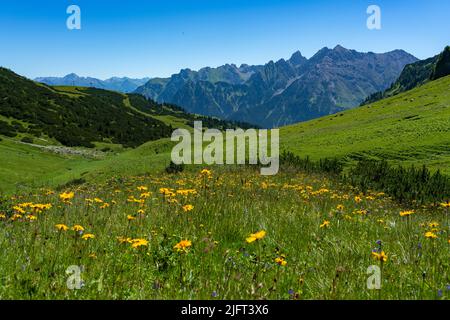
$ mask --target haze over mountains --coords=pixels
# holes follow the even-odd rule
[[[323,48],[308,60],[298,50],[287,60],[271,61],[264,65],[240,65],[228,64],[215,68],[206,67],[196,71],[184,69],[168,78],[137,79],[121,78],[113,78],[103,81],[93,78],[83,78],[73,74],[60,78],[38,78],[34,80],[51,85],[69,85],[93,87],[124,92],[133,92],[141,94],[160,103],[169,103],[179,105],[188,112],[232,120],[248,122],[263,127],[276,127],[308,120],[355,107],[365,100],[369,95],[386,90],[398,77],[406,65],[419,60],[403,50],[397,50],[382,54],[357,52],[338,45],[333,49]]]
[[[88,77],[81,77],[74,73],[72,73],[62,77],[39,77],[34,79],[35,81],[44,83],[48,85],[65,86],[72,86],[93,87],[101,89],[117,91],[127,93],[133,92],[137,88],[145,83],[151,78],[135,79],[124,77],[113,77],[105,80],[101,80],[96,78]]]

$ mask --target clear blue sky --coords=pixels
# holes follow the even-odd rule
[[[184,68],[198,69],[204,66],[217,66],[227,63],[263,64],[270,60],[289,57],[297,49],[308,58],[324,46],[333,47],[338,44],[360,51],[384,52],[396,49],[404,49],[419,58],[425,58],[437,54],[446,44],[450,44],[450,0],[296,0],[157,0],[111,0],[107,1],[81,0],[28,0],[24,1],[2,1],[0,5],[0,64],[28,77],[47,76],[61,76],[71,72],[84,76],[103,78],[114,76],[148,77],[168,76]],[[369,4],[378,4],[382,11],[382,30],[372,32],[366,28],[366,10]],[[72,4],[80,5],[82,15],[82,29],[69,31],[66,27],[66,8]]]

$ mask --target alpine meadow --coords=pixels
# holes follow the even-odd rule
[[[364,42],[355,30],[355,41],[338,38],[349,30],[339,29],[323,43],[354,43],[359,39],[363,50],[347,49],[340,45],[308,52],[308,59],[298,51],[287,58],[261,64],[263,55],[254,56],[260,64],[216,64],[216,59],[188,58],[201,42],[201,19],[188,27],[176,23],[173,38],[186,46],[184,54],[167,38],[159,48],[160,37],[174,31],[170,28],[155,35],[155,47],[150,50],[142,31],[135,30],[142,22],[139,17],[150,13],[144,10],[118,32],[118,42],[104,50],[85,46],[90,59],[60,60],[34,67],[0,54],[0,114],[0,300],[437,300],[450,300],[450,46],[437,42],[439,50],[421,50],[420,38],[403,50]],[[223,61],[234,56],[213,40],[212,30],[245,58],[246,43],[238,41],[242,19],[232,27],[217,15],[217,30],[202,29],[202,33],[212,44],[201,48]],[[91,43],[102,29],[97,23],[108,25],[91,6],[79,0],[83,21],[71,30],[55,31],[55,51],[59,47],[56,32],[67,32]],[[191,161],[191,155],[213,147],[219,161]],[[182,157],[173,158],[181,132],[187,138]],[[158,77],[150,76],[170,61],[176,72]],[[368,34],[385,36],[392,24],[386,8],[386,30],[363,30]],[[43,54],[33,52],[19,55],[38,65]],[[261,174],[268,167],[267,156],[280,167],[272,175]],[[199,61],[204,68],[178,70],[179,63],[197,66]],[[135,49],[134,55],[120,60],[116,54]],[[251,45],[260,44],[256,25]],[[171,21],[177,18],[165,11],[157,12]],[[253,14],[266,18],[263,6]],[[82,76],[86,67],[93,68],[90,76]],[[235,140],[243,143],[243,148],[233,149]],[[362,8],[363,27],[367,16]],[[134,60],[143,59],[138,69]],[[127,44],[121,32],[131,38]],[[224,16],[232,13],[221,7]],[[153,51],[166,50],[166,56]],[[145,63],[156,69],[151,73]],[[75,10],[70,19],[77,19]],[[275,41],[268,32],[268,41]],[[254,133],[254,142],[247,134]]]

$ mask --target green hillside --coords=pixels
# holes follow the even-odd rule
[[[290,126],[281,129],[281,144],[283,148],[302,156],[309,156],[313,159],[328,157],[336,157],[343,158],[350,162],[357,159],[366,158],[385,159],[394,163],[426,165],[433,169],[439,169],[450,174],[450,75],[415,89],[375,103],[337,114]]]

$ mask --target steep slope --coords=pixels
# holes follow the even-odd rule
[[[450,48],[448,45],[442,53],[431,58],[415,62],[406,66],[405,67],[399,77],[391,86],[391,87],[383,92],[379,91],[369,96],[362,104],[363,105],[370,103],[410,90],[426,83],[431,80],[435,80],[450,74]]]
[[[414,164],[418,165],[425,164],[434,169],[440,169],[450,175],[450,75],[414,89],[377,102],[333,115],[281,128],[281,147],[304,157],[309,156],[315,159],[330,157],[338,157],[350,161],[362,158],[386,159],[395,163],[401,163],[405,165]]]
[[[39,77],[33,80],[49,85],[54,86],[69,86],[92,87],[102,89],[115,91],[127,93],[132,92],[147,82],[150,78],[134,79],[126,77],[113,77],[105,80],[101,80],[96,78],[88,77],[81,77],[73,73],[67,75],[63,77]]]
[[[148,141],[168,137],[172,134],[174,127],[190,127],[195,120],[202,120],[205,126],[211,126],[219,128],[226,128],[238,126],[247,127],[248,125],[229,122],[196,115],[188,114],[182,109],[173,105],[161,105],[136,94],[123,94],[116,92],[93,88],[77,87],[52,87],[36,83],[18,75],[7,69],[0,69],[0,134],[11,137],[20,135],[26,138],[25,142],[30,142],[35,138],[58,142],[63,145],[70,146],[94,147],[94,142],[120,144],[126,147],[135,147]]]

